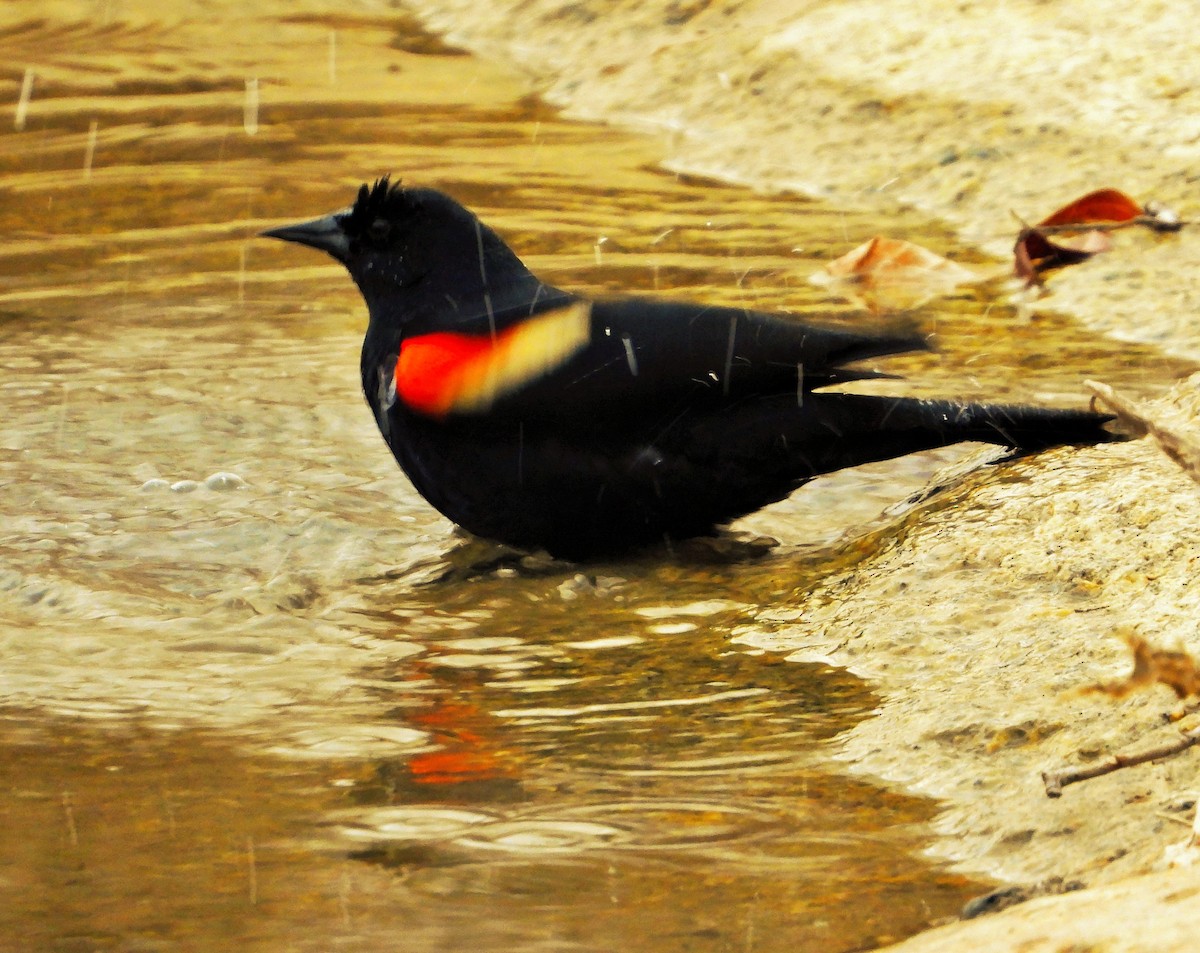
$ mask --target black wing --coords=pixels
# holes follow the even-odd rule
[[[719,408],[752,396],[796,394],[798,401],[815,388],[878,376],[876,372],[847,366],[863,360],[928,348],[926,338],[915,334],[855,331],[806,324],[786,316],[733,308],[646,299],[625,299],[593,303],[590,315],[590,338],[580,350],[497,398],[488,409],[489,417],[519,416],[526,419],[569,420],[586,426],[592,419],[634,414],[655,417],[684,405],[694,409]]]

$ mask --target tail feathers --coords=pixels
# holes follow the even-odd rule
[[[1014,405],[966,404],[943,401],[903,400],[886,409],[882,429],[926,431],[940,444],[974,440],[1008,447],[1025,452],[1034,452],[1062,445],[1088,445],[1125,439],[1124,435],[1108,428],[1113,416],[1086,410],[1064,410]],[[870,400],[888,400],[884,398],[866,398]]]
[[[980,441],[1030,453],[1061,445],[1092,444],[1126,439],[1106,426],[1112,418],[1092,411],[1048,409],[1010,405],[967,404],[951,402],[820,392],[806,395],[802,407],[781,400],[771,413],[760,404],[746,404],[725,415],[717,428],[710,419],[702,432],[693,433],[689,457],[723,459],[743,472],[757,471],[766,479],[784,477],[795,485],[819,474],[963,442]]]
[[[929,335],[902,329],[881,334],[858,334],[851,332],[829,332],[830,344],[827,360],[830,364],[841,365],[891,355],[931,350]]]
[[[806,364],[804,385],[806,390],[855,381],[873,379],[896,379],[896,375],[889,374],[870,369],[847,367],[858,362],[895,355],[929,350],[931,346],[928,336],[919,333],[900,330],[882,334],[862,334],[849,331],[822,329],[819,336],[813,336],[806,340]]]

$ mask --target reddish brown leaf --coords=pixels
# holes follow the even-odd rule
[[[1111,247],[1110,231],[1128,226],[1140,225],[1162,232],[1179,230],[1183,224],[1174,210],[1153,201],[1143,207],[1126,194],[1116,189],[1107,188],[1094,191],[1077,199],[1050,215],[1036,226],[1023,228],[1018,236],[1014,251],[1016,274],[1031,284],[1039,284],[1042,272],[1082,261]]]
[[[1104,223],[1132,222],[1144,214],[1143,208],[1123,192],[1115,189],[1101,189],[1085,195],[1056,211],[1034,227],[1025,227],[1019,234],[1014,248],[1015,272],[1029,284],[1039,284],[1042,272],[1078,263],[1110,248],[1112,243],[1107,234],[1099,230],[1070,231],[1070,226]]]
[[[1100,222],[1122,222],[1134,219],[1144,214],[1143,207],[1123,192],[1115,189],[1107,188],[1092,192],[1070,203],[1043,220],[1039,225],[1049,227],[1085,224]]]
[[[1107,250],[1110,241],[1104,233],[1093,231],[1073,236],[1056,236],[1053,240],[1035,228],[1027,227],[1019,233],[1014,249],[1015,273],[1030,284],[1039,284],[1041,272],[1085,261],[1097,252]]]

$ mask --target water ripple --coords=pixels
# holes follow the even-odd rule
[[[635,713],[648,710],[706,705],[769,694],[769,690],[764,688],[747,688],[690,697],[621,702],[595,703],[571,707],[548,707],[521,709],[502,709],[493,713],[498,717],[518,719],[541,718],[568,718],[591,714],[606,713]]]
[[[424,806],[382,808],[345,816],[337,830],[344,839],[377,845],[401,843],[450,846],[465,849],[526,854],[551,854],[601,850],[673,851],[755,840],[786,828],[784,821],[767,811],[715,802],[642,799],[564,808],[546,807],[542,813],[522,812],[505,818],[493,812]]]

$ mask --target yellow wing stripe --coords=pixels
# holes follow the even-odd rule
[[[590,302],[579,301],[565,307],[532,316],[490,337],[439,332],[403,340],[395,369],[397,398],[418,412],[440,417],[453,413],[479,413],[487,411],[497,400],[562,365],[587,344],[590,338]]]

